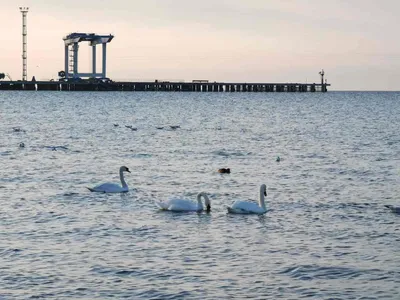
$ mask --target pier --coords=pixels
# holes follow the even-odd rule
[[[132,92],[303,92],[327,92],[327,87],[331,86],[324,79],[324,70],[318,73],[321,77],[321,83],[265,83],[259,82],[255,83],[243,82],[211,82],[208,80],[176,81],[178,82],[159,80],[150,81],[146,82],[114,81],[106,77],[107,51],[107,46],[114,38],[112,34],[107,35],[101,34],[78,32],[71,33],[63,38],[64,44],[64,69],[58,72],[58,80],[54,79],[47,81],[36,81],[35,76],[33,76],[31,81],[27,80],[26,29],[26,15],[28,8],[19,8],[23,14],[23,71],[22,80],[15,81],[6,73],[0,73],[0,90],[31,91],[60,91],[64,92],[83,91],[109,91]],[[91,67],[91,72],[80,72],[78,60],[79,56],[79,43],[88,41],[92,54]],[[102,44],[102,60],[101,73],[96,66],[96,46]],[[7,75],[9,81],[2,80]]]
[[[320,82],[322,83],[236,83],[218,82],[198,81],[194,80],[191,82],[178,82],[160,81],[156,80],[152,82],[115,82],[110,80],[105,82],[98,80],[94,81],[86,80],[80,81],[0,81],[0,90],[37,91],[108,91],[141,92],[327,92],[327,88],[331,84]]]

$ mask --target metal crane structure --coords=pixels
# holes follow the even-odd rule
[[[107,43],[111,42],[114,37],[113,35],[99,35],[92,33],[72,33],[63,38],[65,46],[65,52],[64,73],[60,72],[66,80],[70,79],[87,78],[106,78],[106,61]],[[89,42],[89,44],[92,48],[92,73],[78,73],[78,51],[80,42]],[[96,47],[98,44],[102,44],[102,73],[97,72],[96,67]]]

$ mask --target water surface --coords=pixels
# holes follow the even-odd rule
[[[101,93],[25,92],[1,91],[0,96],[0,201],[0,299],[241,299],[400,299],[399,216],[387,210],[383,204],[399,205],[400,147],[400,92],[261,93],[163,93],[113,92]],[[208,192],[212,202],[212,212],[208,214],[159,212],[153,202],[175,196],[194,199],[199,191]],[[264,182],[268,188],[268,213],[262,216],[226,214],[226,207],[237,199],[257,201],[259,187]],[[118,168],[127,165],[133,172],[125,176],[131,191],[126,194],[91,194],[85,187],[108,181],[118,182]],[[218,174],[217,168],[231,167],[231,174]],[[169,125],[180,125],[173,131]],[[134,132],[125,125],[136,127]]]

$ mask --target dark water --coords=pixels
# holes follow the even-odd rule
[[[0,299],[353,299],[400,299],[400,216],[390,212],[383,204],[400,205],[400,93],[383,93],[329,92],[325,94],[275,93],[73,93],[51,92],[0,92],[0,230]],[[211,214],[159,212],[153,202],[176,195],[194,199],[199,191],[208,192],[212,202]],[[226,207],[237,199],[256,200],[261,183],[268,186],[268,213],[262,216],[226,214]],[[85,187],[108,181],[118,182],[118,168],[127,165],[133,172],[125,176],[131,191],[126,194],[91,194]],[[216,169],[230,166],[232,174],[218,174]],[[175,131],[168,125],[181,125]],[[136,132],[125,125],[137,127]]]

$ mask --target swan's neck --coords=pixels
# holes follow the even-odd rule
[[[204,195],[201,193],[200,192],[197,196],[198,208],[199,210],[203,210],[203,204],[201,200],[201,197]]]
[[[127,188],[128,187],[126,182],[125,181],[124,177],[123,172],[124,171],[120,170],[120,180],[123,188]]]
[[[260,194],[259,203],[260,207],[262,207],[265,211],[266,209],[265,198],[264,193],[264,189],[262,188],[260,188]]]

